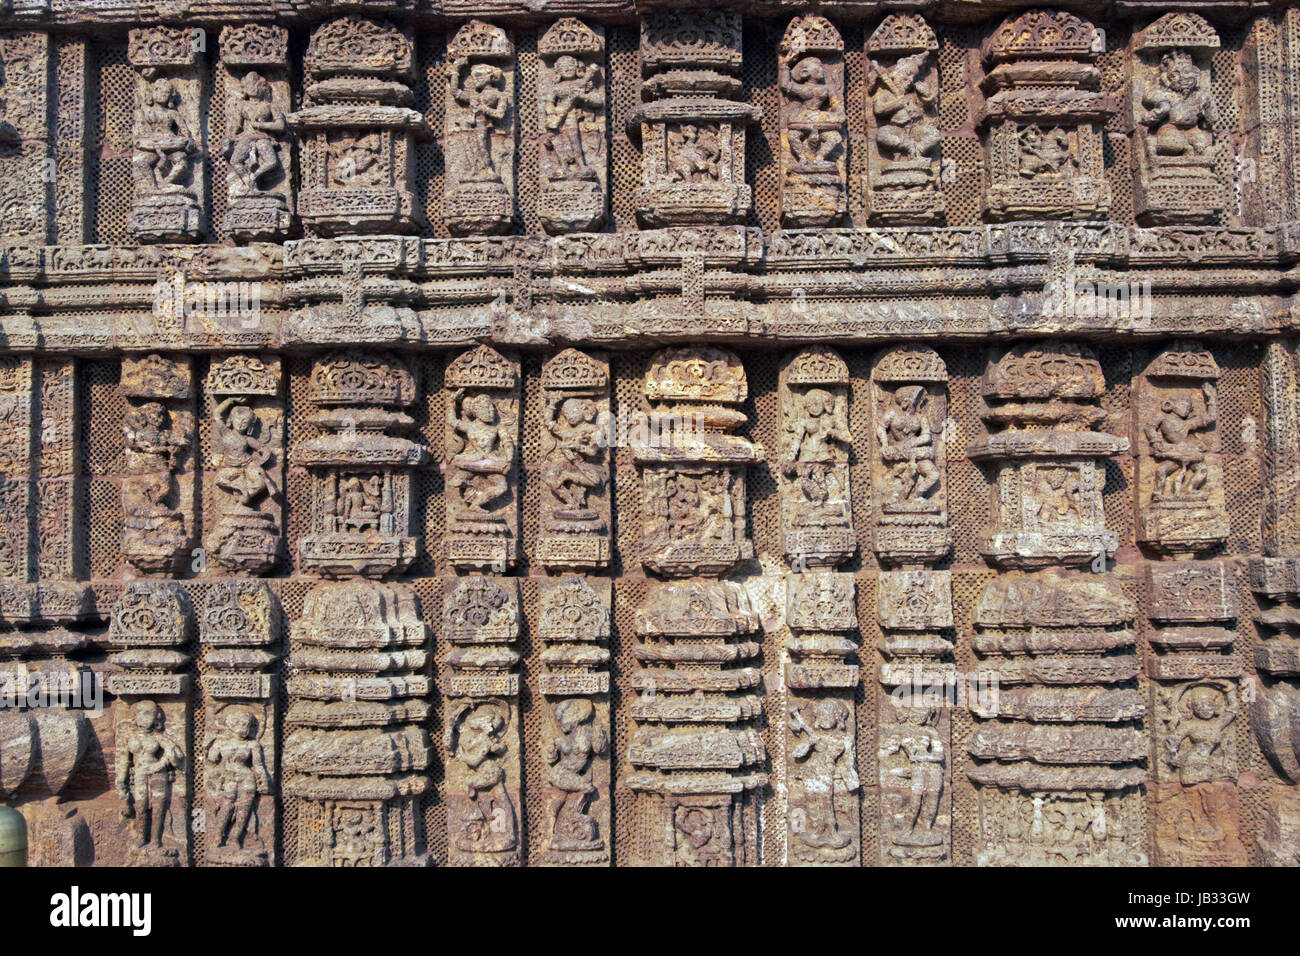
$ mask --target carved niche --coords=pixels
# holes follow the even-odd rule
[[[274,240],[285,235],[292,225],[294,168],[287,119],[292,104],[288,72],[288,30],[268,23],[223,26],[220,38],[222,72],[226,94],[225,114],[226,126],[219,150],[227,166],[227,228],[238,241]]]
[[[504,29],[478,20],[471,20],[459,29],[448,43],[446,58],[447,77],[444,150],[446,162],[446,176],[442,210],[445,224],[453,235],[493,234],[508,231],[515,220],[516,183],[515,158],[516,113],[515,94],[515,50]]]
[[[205,383],[205,399],[210,404],[211,444],[207,459],[207,505],[204,510],[209,526],[203,542],[209,561],[230,572],[264,573],[273,567],[283,551],[284,428],[281,364],[279,356],[240,353],[212,359]]]
[[[982,53],[988,72],[982,85],[987,99],[976,120],[985,146],[989,177],[985,213],[993,221],[1040,218],[1088,219],[1105,216],[1110,204],[1109,186],[1103,167],[1103,126],[1116,109],[1110,97],[1101,91],[1101,71],[1095,62],[1104,49],[1104,37],[1091,23],[1065,11],[1033,10],[1006,20],[983,44]]]
[[[140,573],[174,573],[190,560],[195,530],[195,421],[191,357],[183,356],[169,357],[154,353],[139,357],[123,357],[120,388],[127,402],[122,424],[124,443],[124,474],[121,487],[123,516],[122,555]]]
[[[296,864],[339,867],[428,865],[420,798],[428,787],[432,745],[424,728],[430,715],[428,634],[413,590],[403,585],[364,580],[320,582],[305,595],[302,614],[290,626],[290,697],[283,759],[285,796],[298,799]]]
[[[873,547],[882,563],[891,566],[934,562],[944,557],[951,548],[952,533],[948,526],[947,499],[948,484],[946,442],[948,427],[947,371],[941,356],[925,345],[903,345],[877,354],[871,367],[872,427],[870,436],[873,518]]]
[[[759,109],[735,99],[740,93],[742,15],[728,11],[657,9],[641,17],[642,102],[629,120],[629,132],[640,136],[642,151],[642,184],[634,198],[637,217],[643,227],[743,223],[753,204],[752,189],[745,180],[745,127],[761,118]]]
[[[777,469],[785,556],[800,569],[833,567],[852,557],[858,547],[853,528],[849,461],[853,438],[849,428],[850,378],[842,357],[826,346],[811,346],[788,359],[781,370],[779,385],[782,429]]]
[[[762,715],[760,668],[753,663],[761,652],[756,637],[762,625],[744,588],[734,582],[700,580],[653,584],[645,605],[636,612],[635,629],[640,642],[634,651],[640,668],[631,676],[636,697],[628,711],[634,724],[627,756],[632,769],[625,781],[637,797],[637,861],[662,866],[728,866],[756,863],[757,811],[748,795],[767,786],[766,749],[757,725]]]
[[[1139,542],[1158,552],[1184,558],[1215,547],[1228,538],[1229,526],[1219,448],[1217,385],[1219,370],[1212,353],[1197,342],[1181,341],[1167,347],[1149,363],[1138,382],[1137,409],[1139,420],[1138,468]]]
[[[504,572],[513,567],[518,557],[518,518],[519,364],[485,345],[467,351],[448,363],[444,383],[450,392],[446,406],[445,449],[442,468],[446,484],[447,533],[444,545],[445,560],[458,569]]]
[[[415,557],[417,542],[411,531],[412,470],[426,461],[426,450],[416,441],[387,433],[412,429],[413,418],[395,409],[412,405],[416,397],[415,381],[405,359],[393,353],[331,352],[314,361],[308,394],[318,410],[306,419],[321,432],[315,437],[295,444],[290,460],[309,469],[312,478],[311,529],[299,542],[303,566],[328,578],[355,575],[379,577],[405,569]]]
[[[608,190],[606,107],[607,84],[604,71],[605,37],[603,27],[592,27],[575,18],[563,18],[552,25],[539,39],[538,113],[543,142],[539,158],[540,191],[537,204],[539,218],[548,232],[559,233],[599,229],[605,221]]]
[[[206,585],[199,625],[199,638],[207,671],[202,677],[205,711],[202,774],[206,802],[204,818],[205,863],[234,866],[267,866],[275,864],[278,742],[276,679],[268,670],[280,659],[280,608],[266,582],[225,580]]]
[[[534,557],[548,569],[579,571],[601,569],[609,564],[612,521],[608,431],[610,424],[610,381],[608,361],[569,348],[544,364],[540,377],[542,413],[540,529]]]
[[[441,684],[445,702],[443,743],[447,756],[447,818],[450,865],[461,866],[515,866],[520,864],[523,820],[521,808],[520,679],[515,670],[521,655],[512,646],[521,634],[518,583],[515,579],[467,576],[444,583],[442,637],[450,646],[445,656],[446,672]]]
[[[302,188],[297,208],[305,225],[319,235],[416,232],[422,227],[421,207],[414,196],[414,142],[432,136],[423,114],[412,108],[413,40],[410,33],[385,22],[350,16],[324,23],[313,31],[304,62],[306,81],[303,106],[287,119],[302,141]]]
[[[832,226],[839,223],[847,212],[847,138],[844,93],[843,39],[833,25],[821,16],[793,18],[786,30],[778,50],[778,84],[780,96],[781,223],[788,228]]]
[[[191,837],[189,798],[191,717],[191,678],[185,671],[191,662],[193,608],[188,594],[179,583],[164,581],[139,581],[128,584],[110,613],[109,642],[114,651],[109,660],[117,670],[109,675],[107,690],[114,695],[115,747],[115,789],[121,807],[120,829],[131,866],[184,866],[190,863]]]
[[[134,194],[127,220],[128,231],[141,243],[192,242],[202,239],[206,231],[205,208],[208,200],[205,167],[206,143],[204,118],[208,115],[204,65],[189,29],[158,26],[130,30],[127,58],[136,72],[132,165]]]
[[[866,41],[870,67],[868,86],[868,166],[864,193],[871,220],[890,225],[935,223],[945,213],[945,200],[939,187],[940,173],[939,81],[937,63],[938,42],[929,24],[915,14],[889,14]]]
[[[543,645],[539,690],[547,700],[542,735],[545,788],[545,842],[541,857],[546,863],[569,865],[608,865],[612,849],[612,819],[610,755],[612,750],[609,699],[610,583],[606,580],[568,577],[543,581],[537,634]]]
[[[1221,46],[1217,33],[1200,15],[1172,11],[1135,34],[1130,58],[1132,151],[1134,168],[1134,210],[1139,223],[1150,226],[1184,223],[1208,223],[1224,209],[1228,193],[1215,170],[1227,138],[1211,88],[1211,54]]]
[[[744,367],[734,354],[708,345],[665,349],[652,356],[645,381],[645,393],[651,407],[647,428],[633,432],[629,442],[641,475],[643,495],[642,563],[650,570],[665,577],[724,574],[753,556],[753,546],[746,535],[746,467],[762,459],[763,446],[731,433],[744,424],[747,416],[737,408],[748,395]]]

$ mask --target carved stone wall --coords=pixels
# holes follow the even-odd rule
[[[0,3],[0,795],[28,819],[34,863],[148,866],[1083,865],[1300,864],[1300,345],[1292,271],[1300,258],[1300,9],[1233,0],[1056,8],[1019,3],[636,4],[628,0],[312,3],[65,3]],[[98,690],[107,719],[93,720],[74,692]]]

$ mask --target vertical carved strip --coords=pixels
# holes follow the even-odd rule
[[[637,796],[640,820],[639,861],[659,865],[740,865],[756,863],[757,820],[748,794],[767,786],[766,748],[755,722],[761,717],[760,670],[752,663],[762,651],[754,637],[762,626],[745,590],[734,581],[699,579],[669,583],[654,582],[635,620],[639,668],[631,682],[638,696],[629,709],[634,726],[628,753],[628,786]],[[652,408],[646,432],[633,438],[632,452],[640,473],[644,498],[643,565],[661,577],[724,576],[754,554],[746,532],[745,469],[763,456],[762,447],[730,433],[745,420],[735,407],[745,400],[748,386],[743,367],[736,355],[709,346],[658,351],[652,358],[644,386]]]
[[[856,552],[849,478],[849,403],[850,377],[843,359],[831,349],[814,345],[790,357],[782,367],[779,384],[781,431],[777,469],[784,551],[794,573],[787,577],[788,662],[785,667],[786,778],[789,802],[787,842],[790,859],[803,864],[855,864],[860,856],[859,782],[856,769],[854,692],[858,679],[858,666],[848,661],[857,648],[854,638],[857,627],[855,588],[852,576],[830,571]]]
[[[274,866],[277,828],[275,805],[278,737],[275,677],[267,671],[280,657],[280,608],[266,583],[229,580],[206,585],[199,635],[203,651],[203,678],[206,739],[203,743],[202,788],[207,798],[204,817],[205,862],[211,865]]]
[[[208,560],[228,572],[264,573],[273,567],[283,552],[284,422],[280,357],[240,354],[212,358],[204,389],[212,425],[212,445],[206,465],[208,472],[204,485],[208,500],[204,513],[208,526],[204,539]]]
[[[511,646],[519,638],[520,612],[518,582],[514,579],[471,576],[445,582],[442,636],[449,646],[445,659],[447,671],[441,687],[445,698],[444,743],[449,761],[446,792],[450,865],[458,866],[518,866],[521,858],[521,735],[519,705],[520,680],[515,670],[521,655]]]
[[[1106,529],[1101,497],[1105,457],[1128,450],[1128,440],[1092,429],[1106,415],[1099,405],[1106,386],[1100,364],[1089,349],[1069,343],[1030,343],[1013,347],[989,363],[981,385],[989,434],[969,447],[969,457],[997,469],[990,528],[980,545],[987,560],[1008,571],[988,583],[974,612],[974,649],[980,660],[976,685],[996,683],[997,694],[977,693],[973,711],[979,720],[966,746],[974,762],[969,774],[977,789],[980,819],[975,858],[980,865],[1144,865],[1140,786],[1146,781],[1147,739],[1140,722],[1146,710],[1135,682],[1139,670],[1132,624],[1137,611],[1116,574],[1105,571],[1106,558],[1117,548],[1117,533]]]
[[[130,30],[128,56],[137,73],[134,116],[132,170],[134,197],[128,216],[127,229],[141,243],[194,242],[205,235],[208,189],[203,158],[207,150],[204,118],[208,115],[205,69],[189,29],[157,26]]]
[[[517,360],[506,358],[488,346],[478,346],[448,363],[444,386],[451,391],[446,407],[445,452],[442,468],[446,481],[447,535],[443,545],[445,559],[453,568],[504,573],[515,566],[518,555],[518,513],[519,369]]]
[[[605,37],[603,27],[592,27],[574,18],[563,18],[551,26],[537,42],[541,66],[538,79],[538,114],[544,142],[540,156],[538,213],[544,227],[553,233],[600,229],[605,220],[608,192],[606,97],[607,85],[604,71]]]
[[[3,101],[0,105],[0,206],[5,212],[0,218],[0,242],[42,245],[48,242],[53,227],[50,218],[52,192],[55,180],[50,158],[49,99],[51,86],[50,36],[37,32],[7,32],[0,35],[0,67],[3,71]]]
[[[493,234],[508,231],[514,222],[516,129],[515,78],[515,50],[504,29],[473,19],[460,28],[447,45],[446,121],[444,147],[447,171],[442,213],[448,229],[455,235]]]
[[[847,154],[848,140],[845,122],[843,40],[836,28],[822,16],[806,16],[793,18],[784,33],[778,53],[778,85],[782,100],[780,116],[781,222],[785,227],[824,227],[838,224],[847,212]]]
[[[80,245],[88,240],[86,211],[89,164],[87,160],[88,143],[86,93],[87,41],[79,37],[67,37],[58,39],[56,75],[57,104],[54,125],[54,221],[53,242],[65,245]]]
[[[541,437],[542,489],[539,538],[536,547],[536,560],[550,570],[580,571],[601,569],[609,564],[611,523],[609,450],[607,436],[610,410],[608,362],[569,348],[545,363],[541,375],[542,431]]]
[[[171,357],[153,353],[140,358],[127,357],[122,360],[121,388],[129,403],[123,421],[125,475],[122,480],[123,533],[122,553],[127,562],[144,575],[177,573],[190,559],[195,533],[195,423],[192,360],[188,355]]]
[[[73,360],[46,359],[36,363],[34,369],[38,390],[34,396],[34,425],[40,429],[34,434],[35,476],[37,484],[36,571],[40,581],[72,582],[77,578],[81,556],[77,553],[80,471],[77,451],[80,446],[76,366]]]
[[[223,27],[220,38],[221,60],[227,94],[225,108],[226,128],[220,141],[220,152],[227,165],[226,186],[228,196],[226,229],[239,241],[272,240],[285,236],[292,223],[294,171],[286,118],[291,107],[288,74],[288,31],[280,26],[258,24]]]
[[[889,14],[866,41],[870,67],[868,86],[868,168],[864,190],[869,214],[874,222],[891,225],[934,223],[945,213],[945,200],[939,188],[940,163],[939,82],[936,53],[939,45],[933,30],[921,17],[910,14]]]
[[[114,781],[122,812],[121,831],[130,864],[142,866],[182,866],[190,864],[189,782],[192,778],[192,756],[189,750],[192,708],[190,678],[182,672],[191,661],[193,609],[189,596],[179,583],[163,581],[130,582],[111,612],[109,641],[115,652],[109,661],[119,670],[109,676],[108,691],[117,697],[114,707],[116,751]]]
[[[36,490],[32,482],[34,383],[33,362],[28,356],[0,356],[0,413],[6,425],[8,433],[0,448],[0,580],[25,583],[33,579],[32,543],[35,539],[32,519],[36,513]]]
[[[550,864],[579,865],[608,864],[611,858],[610,748],[612,731],[609,708],[609,690],[610,582],[570,577],[543,582],[538,637],[544,643],[539,689],[548,702],[542,736],[543,757],[547,768],[543,795],[546,827],[541,859]]]
[[[872,479],[873,545],[882,565],[899,570],[881,570],[878,579],[878,619],[884,634],[881,682],[891,693],[881,697],[878,738],[881,797],[880,861],[885,865],[951,863],[951,699],[943,693],[936,700],[932,689],[952,689],[956,676],[952,658],[952,595],[950,573],[926,567],[944,558],[952,544],[952,532],[948,525],[946,436],[948,417],[947,371],[940,356],[928,347],[908,344],[877,354],[872,366],[870,461]]]

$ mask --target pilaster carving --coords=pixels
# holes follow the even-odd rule
[[[228,100],[225,105],[226,128],[219,149],[227,164],[227,229],[239,241],[272,240],[286,235],[292,223],[294,169],[287,119],[292,104],[288,72],[288,31],[281,26],[257,24],[223,27],[220,38],[221,60]]]
[[[125,560],[143,574],[174,573],[190,561],[195,534],[195,421],[191,357],[155,354],[122,358],[121,389],[128,402],[122,423],[124,451],[122,554]]]
[[[1135,186],[1134,205],[1138,221],[1145,225],[1210,222],[1223,209],[1228,194],[1215,169],[1225,139],[1222,121],[1211,88],[1210,54],[1221,46],[1217,33],[1201,16],[1192,13],[1171,12],[1136,33],[1133,40],[1131,113]]]
[[[1220,371],[1211,352],[1196,342],[1181,341],[1167,347],[1151,361],[1138,382],[1137,404],[1139,420],[1138,471],[1139,541],[1157,552],[1189,558],[1222,543],[1230,533],[1219,450],[1217,383]]]
[[[977,725],[967,745],[975,764],[968,774],[979,790],[980,834],[976,857],[981,865],[1143,865],[1140,786],[1146,781],[1147,745],[1141,722],[1146,710],[1136,686],[1135,607],[1116,575],[1105,571],[1106,558],[1117,546],[1116,533],[1105,530],[1101,499],[1105,457],[1127,450],[1128,441],[1092,429],[1105,415],[1098,405],[1105,389],[1100,365],[1090,351],[1067,342],[1017,345],[989,363],[982,385],[989,435],[969,447],[970,458],[995,464],[998,474],[992,504],[992,529],[981,546],[988,560],[1003,568],[1044,568],[1031,574],[1005,573],[988,584],[974,612],[974,645],[984,683],[997,681],[998,694],[976,702]],[[1091,564],[1093,572],[1070,570]]]
[[[305,597],[302,615],[291,624],[288,730],[284,743],[285,796],[299,798],[297,864],[338,867],[383,866],[422,866],[430,862],[425,848],[420,796],[427,790],[431,745],[425,727],[429,716],[428,635],[414,592],[405,585],[363,580],[318,583]]]
[[[188,866],[191,846],[189,805],[191,701],[190,677],[184,671],[191,661],[193,609],[188,593],[177,582],[139,581],[128,584],[110,614],[109,643],[115,650],[110,660],[117,670],[108,677],[108,691],[117,697],[114,706],[116,752],[114,779],[121,812],[121,831],[132,866]]]
[[[515,670],[521,656],[512,646],[519,638],[520,618],[518,583],[514,579],[471,576],[447,581],[444,587],[442,636],[448,644],[442,688],[444,699],[444,746],[448,756],[447,777],[449,864],[459,866],[515,866],[520,864],[522,843],[521,760],[519,699],[520,679]]]
[[[642,185],[634,197],[637,215],[642,227],[743,223],[752,205],[752,189],[745,181],[745,140],[747,124],[758,121],[758,109],[735,100],[740,91],[742,15],[724,10],[656,10],[641,17],[641,56],[644,103],[634,111],[628,130],[640,134],[642,150]]]
[[[447,76],[444,150],[446,161],[446,182],[442,208],[444,221],[454,235],[487,235],[509,231],[515,219],[516,184],[515,157],[516,150],[515,49],[504,29],[473,19],[460,28],[448,43],[446,63]]]
[[[985,214],[994,221],[1045,218],[1087,219],[1105,216],[1110,204],[1109,186],[1103,168],[1102,126],[1115,111],[1115,103],[1101,91],[1101,72],[1094,62],[1104,50],[1104,36],[1089,22],[1065,11],[1033,10],[1008,19],[987,38],[981,50],[988,71],[983,86],[987,99],[976,120],[986,149],[989,177]]]
[[[205,68],[189,29],[157,26],[130,30],[128,53],[130,63],[137,73],[133,135],[132,173],[135,197],[128,215],[128,231],[141,243],[200,241],[206,231],[205,210],[209,196],[203,158],[207,151],[204,118],[208,112]]]
[[[283,549],[284,423],[280,357],[241,353],[212,358],[204,387],[212,424],[208,469],[208,505],[205,509],[209,527],[203,542],[209,559],[224,570],[263,573],[274,567]]]
[[[786,28],[778,52],[778,85],[782,103],[780,115],[781,143],[781,221],[785,227],[823,227],[837,224],[847,213],[847,162],[848,140],[845,122],[843,40],[833,25],[821,16],[807,16],[794,18]]]
[[[51,240],[50,208],[57,182],[47,169],[53,136],[47,120],[52,102],[51,61],[56,54],[50,36],[42,32],[6,32],[0,35],[0,210],[0,242],[41,245]],[[74,181],[84,181],[83,171],[59,168]]]
[[[302,107],[287,119],[302,140],[302,189],[297,209],[306,227],[321,235],[416,232],[421,226],[420,207],[414,196],[414,141],[432,135],[423,114],[412,108],[413,40],[410,33],[385,22],[350,16],[324,23],[313,31],[303,68],[307,79]]]
[[[405,569],[415,557],[417,543],[411,528],[411,471],[426,460],[426,450],[417,442],[388,432],[409,430],[415,423],[410,416],[395,409],[411,405],[416,399],[416,385],[405,359],[391,353],[334,352],[314,361],[309,395],[319,409],[307,420],[322,432],[317,437],[298,443],[290,453],[294,462],[310,469],[313,480],[311,532],[303,537],[299,545],[305,567],[329,578],[356,575],[379,577]]]
[[[545,764],[545,843],[540,857],[544,862],[559,865],[597,865],[610,863],[612,846],[612,809],[610,787],[611,727],[609,705],[610,582],[604,580],[570,577],[543,581],[537,636],[543,643],[539,688],[546,700],[542,745]]]
[[[609,367],[607,361],[569,348],[544,364],[541,375],[542,431],[541,437],[542,497],[539,538],[535,558],[548,569],[567,570],[601,569],[609,564],[612,521],[608,431],[610,427]]]
[[[450,392],[446,407],[445,450],[442,468],[446,481],[447,535],[443,547],[446,560],[458,569],[504,572],[515,566],[518,554],[518,515],[519,369],[517,360],[505,357],[488,346],[479,346],[448,362],[444,383]]]
[[[933,223],[945,214],[945,200],[939,188],[941,138],[938,117],[939,82],[937,60],[938,41],[929,25],[918,15],[897,13],[888,15],[869,37],[866,48],[870,63],[868,90],[869,151],[865,193],[869,214],[874,222],[892,225]]]
[[[266,866],[275,864],[278,733],[275,677],[267,672],[280,657],[280,609],[267,584],[253,581],[224,580],[207,585],[199,623],[199,638],[203,649],[205,710],[202,773],[206,803],[204,819],[205,863],[238,866]]]
[[[544,139],[540,157],[540,190],[537,213],[548,232],[559,233],[599,229],[605,221],[608,190],[608,169],[606,116],[605,35],[602,27],[592,27],[575,18],[562,18],[545,31],[537,42],[541,65],[538,81],[538,109],[540,126]]]

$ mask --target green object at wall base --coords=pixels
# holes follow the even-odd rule
[[[27,867],[27,832],[26,821],[20,813],[12,807],[0,805],[0,868],[15,867]]]

